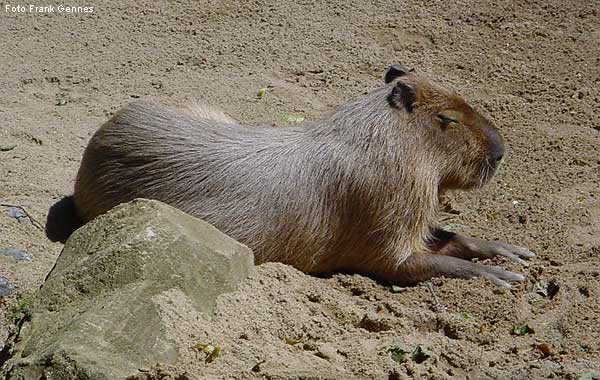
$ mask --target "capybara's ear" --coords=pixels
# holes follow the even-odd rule
[[[408,69],[401,65],[397,64],[392,64],[389,68],[385,74],[384,79],[385,83],[388,84],[394,80],[395,79],[402,76],[408,75],[410,72]]]
[[[400,80],[394,87],[391,92],[388,96],[388,101],[392,107],[397,108],[404,108],[407,112],[411,113],[417,98],[417,92],[416,88],[412,85],[404,83]]]

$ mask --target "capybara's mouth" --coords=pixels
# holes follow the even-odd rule
[[[487,158],[481,166],[480,173],[478,180],[474,181],[472,188],[480,188],[486,185],[494,176],[500,164],[500,160],[491,162]]]

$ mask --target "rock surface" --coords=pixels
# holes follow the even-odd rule
[[[68,241],[56,264],[39,292],[34,297],[32,319],[23,325],[12,356],[4,368],[6,379],[123,379],[141,368],[158,362],[172,364],[177,360],[178,350],[174,340],[167,335],[161,306],[163,302],[182,303],[205,319],[210,320],[218,295],[234,290],[239,282],[254,272],[252,251],[210,225],[159,202],[139,199],[116,208],[80,229]]]

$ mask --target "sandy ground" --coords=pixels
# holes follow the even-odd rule
[[[43,222],[50,204],[70,192],[84,146],[96,128],[120,107],[139,96],[196,97],[223,109],[247,124],[272,123],[285,126],[287,115],[302,115],[310,120],[381,84],[381,76],[389,63],[399,62],[456,90],[496,121],[510,150],[503,168],[491,185],[480,191],[452,195],[453,206],[461,212],[452,226],[473,235],[527,246],[539,255],[527,269],[497,260],[506,267],[528,273],[528,282],[503,293],[484,281],[438,280],[394,294],[385,286],[359,276],[339,275],[325,279],[310,277],[282,265],[267,265],[237,293],[222,298],[216,320],[207,324],[165,308],[183,355],[180,366],[153,371],[156,379],[162,372],[183,378],[247,378],[290,379],[347,378],[402,379],[406,378],[589,379],[600,376],[600,123],[598,112],[600,80],[600,4],[596,1],[453,1],[327,1],[174,1],[126,3],[112,0],[95,3],[92,14],[31,14],[0,11],[0,118],[0,202],[24,206],[33,217]],[[26,219],[15,220],[6,207],[0,208],[0,248],[16,248],[34,256],[30,262],[0,255],[0,272],[17,290],[0,301],[0,342],[7,336],[9,312],[18,295],[39,287],[61,249]],[[199,341],[209,341],[224,348],[221,356],[209,364],[191,346]],[[527,324],[532,330],[522,336],[511,334],[513,327]],[[410,358],[415,347],[421,347],[430,357]],[[255,93],[266,86],[267,94],[259,100]],[[399,350],[408,351],[406,363],[400,360]]]

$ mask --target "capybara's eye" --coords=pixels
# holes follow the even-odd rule
[[[440,122],[443,126],[447,126],[454,123],[455,124],[457,124],[459,122],[456,120],[440,114],[438,114],[437,117]]]

